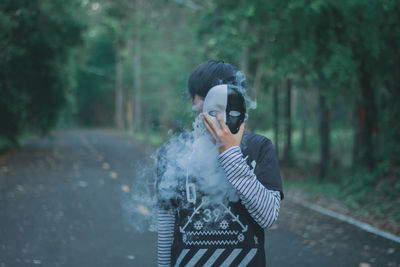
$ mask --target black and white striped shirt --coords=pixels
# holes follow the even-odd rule
[[[221,223],[232,224],[237,220],[237,228],[221,228],[217,231],[201,231],[202,223],[193,226],[180,236],[176,229],[182,218],[171,210],[166,210],[160,207],[158,211],[158,266],[171,266],[171,262],[177,266],[194,266],[199,265],[212,266],[213,264],[223,266],[246,266],[251,262],[255,262],[256,258],[264,256],[264,241],[260,229],[271,227],[278,217],[282,190],[277,160],[271,142],[265,138],[248,132],[243,138],[246,142],[242,149],[238,146],[232,147],[220,154],[219,159],[220,165],[224,170],[229,181],[236,189],[242,202],[232,206],[232,219],[229,223],[229,218],[220,222],[220,227],[228,227]],[[225,213],[229,215],[231,207],[226,207]],[[233,214],[236,210],[240,215]],[[250,219],[246,220],[246,213]],[[253,219],[257,225],[252,223]],[[241,219],[236,220],[236,216]]]

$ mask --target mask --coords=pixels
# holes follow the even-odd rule
[[[246,110],[245,101],[243,95],[235,88],[231,86],[226,84],[221,84],[223,85],[218,85],[211,88],[205,98],[203,106],[203,112],[208,114],[212,119],[217,126],[220,126],[218,122],[216,117],[216,113],[220,113],[226,124],[232,133],[235,134],[239,131],[240,126],[243,122],[245,117]]]

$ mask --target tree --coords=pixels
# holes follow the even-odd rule
[[[74,73],[73,54],[74,50],[81,42],[81,34],[85,27],[80,1],[71,1],[67,3],[63,1],[28,1],[24,0],[12,1],[4,0],[0,5],[0,26],[2,30],[0,44],[1,49],[0,56],[0,136],[16,143],[19,135],[26,131],[39,131],[44,133],[56,125],[60,112],[67,105],[69,97],[73,94],[74,86],[73,78]]]

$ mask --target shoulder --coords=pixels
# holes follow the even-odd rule
[[[192,134],[189,132],[185,132],[174,136],[162,144],[157,150],[157,154],[159,155],[163,155],[167,153],[168,153],[169,150],[180,150],[178,149],[184,147],[184,143],[188,140],[193,138]]]
[[[241,147],[242,151],[245,156],[249,156],[249,159],[254,160],[258,163],[265,161],[270,161],[276,157],[276,152],[272,142],[270,139],[262,135],[249,132],[245,132],[242,140]]]
[[[273,145],[270,139],[262,135],[249,132],[246,131],[243,136],[242,142],[241,146],[242,145],[244,149],[252,150],[256,149],[257,150],[261,150],[268,151],[272,149],[273,151]]]

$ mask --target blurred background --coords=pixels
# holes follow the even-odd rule
[[[312,0],[270,1],[250,0],[231,1],[225,0],[68,0],[2,0],[0,5],[0,145],[2,153],[22,145],[32,136],[45,136],[54,129],[99,128],[116,129],[142,143],[158,146],[173,135],[191,127],[194,117],[186,87],[187,78],[198,64],[208,59],[220,59],[240,67],[247,76],[249,96],[257,101],[257,108],[250,111],[247,129],[264,135],[272,140],[279,156],[285,187],[289,190],[299,190],[313,200],[334,198],[350,212],[367,220],[376,221],[383,228],[399,234],[400,210],[400,91],[400,2],[396,0]]]

